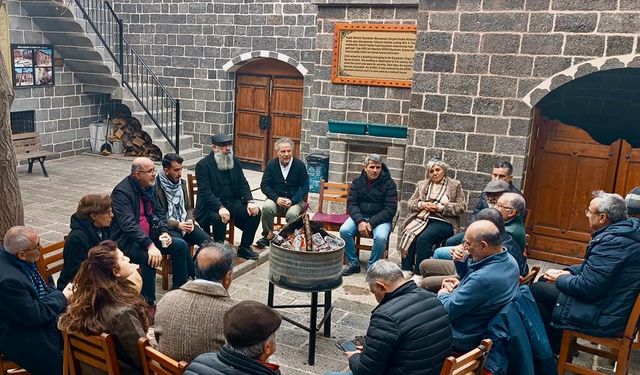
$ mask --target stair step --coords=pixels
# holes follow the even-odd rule
[[[175,152],[170,144],[167,139],[163,137],[164,138],[155,138],[152,140],[154,144],[158,146],[163,153]],[[180,138],[181,144],[180,148],[183,149],[192,148],[192,136],[188,135],[181,135]]]
[[[65,17],[72,18],[73,16],[72,12],[68,8],[65,4],[61,4],[56,2],[48,1],[26,1],[22,0],[21,3],[22,8],[25,9],[28,14],[33,17]]]
[[[64,63],[73,71],[77,73],[90,73],[105,74],[110,75],[114,73],[109,67],[102,63],[92,61],[88,61],[71,59],[65,59]]]
[[[97,93],[112,94],[113,97],[120,96],[122,92],[120,87],[95,85],[97,84],[82,83],[82,92],[87,93]]]
[[[97,62],[103,62],[102,56],[92,47],[89,48],[85,47],[67,46],[59,45],[55,45],[54,49],[64,58],[79,60],[83,60]]]
[[[93,48],[94,46],[91,40],[82,33],[76,32],[56,31],[54,32],[46,32],[46,36],[49,41],[56,46],[83,47]]]
[[[120,85],[119,81],[114,78],[110,75],[103,74],[89,73],[76,72],[75,76],[77,80],[83,83],[105,86],[119,87]]]
[[[192,148],[182,149],[180,151],[180,156],[185,160],[185,164],[188,161],[192,160],[195,161],[191,164],[194,166],[203,156],[203,153],[201,148],[197,148],[191,147]],[[187,167],[189,166],[184,166]]]
[[[56,31],[73,32],[77,32],[81,33],[84,32],[83,28],[74,19],[57,17],[32,17],[33,21],[38,25],[43,32]]]

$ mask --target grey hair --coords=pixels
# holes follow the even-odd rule
[[[368,163],[381,164],[382,164],[382,157],[378,154],[369,154],[369,155],[365,157],[364,164],[366,166],[370,164]]]
[[[208,240],[203,243],[201,248],[197,252],[194,258],[195,260],[195,278],[217,282],[221,282],[227,273],[232,270],[233,266],[234,254],[230,246],[226,244],[219,243],[211,240]],[[209,258],[207,262],[203,262],[203,258]]]
[[[231,344],[227,342],[226,347],[232,352],[239,355],[252,359],[256,359],[260,357],[264,350],[264,346],[267,342],[276,340],[276,334],[274,331],[268,338],[257,343],[253,345],[245,347],[236,347]]]
[[[500,197],[507,200],[510,207],[517,211],[520,216],[524,216],[526,209],[526,203],[524,198],[519,194],[511,192],[506,192]]]
[[[275,142],[274,147],[276,151],[279,151],[280,146],[286,143],[290,144],[292,148],[292,150],[295,146],[294,142],[289,138],[287,137],[283,137],[281,138],[280,138]]]
[[[597,198],[600,200],[596,211],[606,214],[609,221],[613,223],[623,220],[627,218],[627,207],[624,198],[618,194],[612,193],[607,193],[601,190],[597,190],[592,193],[593,199]]]
[[[445,175],[449,168],[449,165],[443,161],[439,159],[432,158],[427,162],[426,167],[425,165],[427,175],[429,175],[430,170],[436,165],[441,167],[445,173]]]
[[[37,237],[37,232],[32,228],[24,226],[14,226],[7,231],[4,237],[3,242],[4,247],[7,251],[13,255],[15,255],[20,251],[28,250],[33,246],[29,238],[29,235],[36,234]]]
[[[403,274],[399,266],[396,264],[387,260],[382,259],[374,263],[368,270],[365,278],[365,282],[371,284],[379,280],[391,283],[403,278]]]

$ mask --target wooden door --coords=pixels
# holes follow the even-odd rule
[[[238,70],[236,83],[235,140],[234,148],[236,154],[241,161],[258,165],[263,171],[267,161],[275,157],[274,145],[277,140],[283,137],[288,137],[292,139],[295,145],[294,150],[294,156],[299,157],[302,118],[303,80],[301,75],[293,67],[280,61],[269,59],[264,59],[246,65]]]
[[[555,121],[538,117],[538,135],[530,171],[531,175],[527,175],[526,199],[532,215],[527,230],[531,236],[530,253],[533,258],[566,264],[581,263],[590,235],[587,219],[584,212],[590,203],[592,190],[613,191],[622,141],[619,140],[610,145],[603,145],[596,142],[582,129]]]
[[[627,141],[622,141],[618,170],[616,177],[615,192],[625,197],[627,193],[635,187],[640,185],[640,148],[633,148]]]

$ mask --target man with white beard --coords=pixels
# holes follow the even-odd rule
[[[242,237],[237,252],[237,256],[248,259],[257,259],[259,255],[250,248],[260,221],[260,209],[254,202],[249,185],[244,175],[239,159],[233,155],[232,147],[233,139],[231,135],[217,134],[212,137],[212,152],[196,164],[195,172],[198,183],[198,193],[194,216],[201,227],[210,234],[210,226],[213,226],[213,236],[216,241],[224,241],[227,222],[233,217],[235,226],[242,230]]]

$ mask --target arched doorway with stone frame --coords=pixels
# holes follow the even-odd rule
[[[300,150],[302,122],[304,76],[307,72],[306,68],[294,60],[280,53],[265,51],[256,51],[239,56],[228,62],[223,68],[229,72],[235,72],[235,103],[233,132],[234,136],[234,152],[245,165],[263,170],[267,161],[275,157],[274,143],[283,136],[292,139],[295,145],[294,156],[300,158]]]
[[[580,263],[583,259],[590,232],[585,212],[594,190],[614,192],[624,196],[631,188],[640,184],[640,55],[628,55],[591,60],[572,67],[551,77],[529,92],[523,100],[534,109],[524,189],[528,207],[531,211],[527,221],[527,233],[531,235],[528,252],[532,258],[566,264]]]

